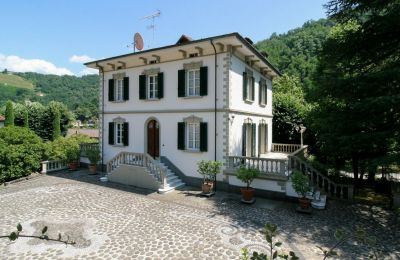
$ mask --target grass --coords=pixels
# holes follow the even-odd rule
[[[29,81],[23,78],[16,75],[12,75],[0,73],[0,88],[7,86],[32,90],[34,89],[34,85]]]

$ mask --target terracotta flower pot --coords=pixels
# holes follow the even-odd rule
[[[242,194],[243,200],[247,201],[251,201],[253,199],[255,191],[256,190],[252,188],[246,189],[248,188],[242,188],[240,189]]]
[[[78,162],[71,162],[69,163],[68,164],[69,170],[73,171],[77,170],[78,166]]]
[[[299,204],[302,209],[306,209],[306,210],[310,208],[311,204],[311,200],[305,197],[301,197],[303,198],[299,198]]]
[[[214,185],[214,183],[212,182],[204,182],[202,185],[202,192],[206,194],[210,193],[211,192],[212,192]]]
[[[92,174],[93,175],[97,173],[97,165],[95,164],[89,164],[89,174]]]

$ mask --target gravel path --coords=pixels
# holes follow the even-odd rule
[[[239,195],[221,192],[209,199],[198,196],[199,192],[191,188],[162,195],[147,190],[111,183],[100,183],[97,176],[88,176],[85,171],[72,172],[62,172],[12,184],[5,187],[0,187],[0,234],[7,234],[14,230],[17,223],[22,223],[24,234],[38,234],[43,226],[48,225],[50,237],[57,237],[59,232],[77,242],[72,246],[38,240],[21,238],[14,242],[4,239],[0,240],[0,259],[239,259],[242,247],[247,247],[251,250],[264,251],[268,250],[261,231],[266,222],[277,224],[280,231],[278,239],[283,242],[282,249],[287,252],[292,249],[303,259],[322,259],[320,250],[315,246],[328,247],[336,243],[333,234],[336,228],[344,228],[352,232],[357,225],[362,225],[369,234],[377,238],[377,247],[385,259],[396,259],[400,254],[400,227],[392,212],[378,207],[329,201],[327,210],[315,211],[310,215],[302,215],[295,212],[293,203],[259,199],[254,205],[250,206],[239,203]],[[371,250],[365,246],[357,245],[355,241],[348,241],[338,248],[339,259],[348,259],[365,258]]]

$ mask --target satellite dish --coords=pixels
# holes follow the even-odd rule
[[[141,50],[143,49],[144,45],[143,39],[141,35],[139,33],[135,33],[134,36],[134,45],[136,49]]]

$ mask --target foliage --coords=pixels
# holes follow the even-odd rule
[[[19,238],[34,238],[49,241],[51,241],[63,243],[66,245],[73,245],[76,243],[68,238],[70,237],[68,236],[67,235],[67,239],[63,239],[63,238],[61,233],[58,234],[58,238],[56,239],[50,238],[47,234],[48,228],[47,226],[43,227],[42,231],[40,236],[30,235],[25,235],[21,234],[22,230],[23,229],[21,224],[16,225],[17,230],[12,232],[8,235],[0,235],[0,239],[3,238],[7,238],[11,241],[15,241]]]
[[[197,170],[199,174],[203,175],[205,183],[207,181],[214,181],[215,177],[220,171],[223,164],[219,161],[208,160],[202,160],[197,163],[198,167],[198,170]]]
[[[273,142],[278,143],[300,143],[300,134],[297,128],[301,125],[305,125],[305,119],[311,107],[305,102],[304,93],[300,81],[297,77],[285,74],[274,80],[273,110]]]
[[[13,105],[11,101],[8,101],[6,105],[5,114],[5,120],[4,125],[7,126],[14,126],[14,114]]]
[[[245,168],[247,167],[242,165],[237,171],[236,173],[236,177],[243,182],[246,183],[246,188],[249,189],[251,184],[255,178],[256,178],[260,175],[260,171],[258,169],[254,168]]]
[[[29,115],[27,110],[26,109],[23,113],[23,117],[24,127],[29,128]]]
[[[249,256],[249,253],[247,248],[243,248],[242,251],[242,255],[241,259],[244,260],[253,260],[284,259],[297,260],[299,259],[294,252],[290,251],[288,255],[282,252],[280,253],[275,249],[282,245],[282,243],[278,241],[274,241],[275,237],[278,235],[278,231],[277,226],[273,224],[267,223],[264,228],[264,230],[265,238],[269,246],[270,250],[269,255],[255,251],[253,252],[252,256]]]
[[[46,153],[45,158],[51,160],[65,160],[69,162],[78,161],[79,159],[80,144],[85,143],[93,143],[92,139],[84,135],[75,135],[68,137],[61,137],[51,142],[46,143]]]
[[[0,128],[0,182],[8,181],[28,175],[40,169],[40,161],[42,160],[45,150],[42,140],[32,131],[26,128],[13,126],[2,128]]]
[[[54,110],[53,125],[53,133],[52,140],[54,140],[60,137],[61,135],[60,123],[61,119],[60,113],[57,109],[55,112]]]
[[[400,105],[400,91],[399,87],[400,73],[400,38],[396,35],[400,35],[400,1],[378,1],[334,0],[328,2],[327,7],[330,17],[338,23],[332,30],[324,45],[315,75],[316,84],[309,98],[314,103],[310,118],[311,127],[315,130],[321,154],[331,161],[343,160],[351,160],[354,175],[356,184],[361,173],[367,168],[372,180],[378,165],[388,165],[399,162],[400,154]]]
[[[291,176],[292,184],[294,191],[304,198],[307,194],[307,192],[311,191],[311,187],[309,182],[309,178],[304,174],[302,172],[295,170],[294,170],[292,175]]]
[[[92,165],[93,164],[97,164],[101,157],[100,154],[100,150],[97,144],[96,146],[92,147],[86,151],[86,154],[88,158]]]

